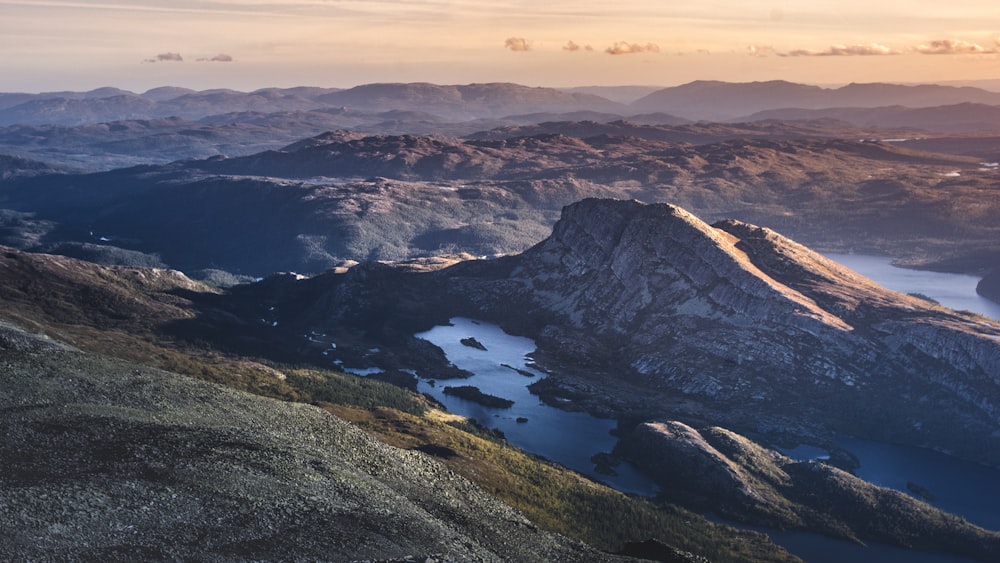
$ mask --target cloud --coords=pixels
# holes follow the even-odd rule
[[[867,44],[845,45],[834,45],[822,51],[814,51],[801,49],[779,54],[779,56],[793,57],[804,56],[874,56],[895,55],[902,54],[902,52],[874,42]]]
[[[776,54],[776,51],[773,46],[765,45],[748,45],[747,48],[747,54],[751,56],[760,57],[765,57],[771,55]]]
[[[167,52],[159,54],[154,58],[148,58],[141,61],[144,63],[171,62],[183,62],[183,57],[178,53]]]
[[[531,50],[531,43],[526,39],[522,37],[510,37],[505,40],[505,47],[513,51],[517,51],[522,52]]]
[[[583,51],[591,52],[594,50],[592,46],[588,45],[582,46],[570,40],[562,48],[563,50],[572,52]]]
[[[605,52],[612,55],[618,55],[633,54],[645,52],[660,52],[659,46],[653,43],[640,44],[623,42],[615,42],[612,46],[605,49]]]
[[[582,50],[584,51],[591,52],[594,50],[592,46],[588,45],[582,46],[570,40],[561,48],[566,51],[574,52]]]
[[[200,58],[196,60],[199,62],[234,62],[234,58],[227,54],[219,54],[215,56],[210,58]]]
[[[996,49],[988,49],[977,44],[955,39],[934,40],[927,44],[923,44],[914,49],[919,53],[923,54],[936,55],[969,54],[983,54],[996,53]],[[1000,38],[996,42],[1000,47]]]

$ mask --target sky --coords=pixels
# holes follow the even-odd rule
[[[109,85],[138,92],[162,85],[245,90],[298,86],[346,87],[375,82],[430,82],[440,84],[511,82],[532,86],[646,85],[667,86],[698,80],[744,82],[777,79],[832,86],[855,82],[917,83],[1000,79],[1000,3],[996,0],[825,0],[760,2],[743,0],[520,0],[504,2],[480,0],[113,0],[0,0],[0,92],[82,91]]]

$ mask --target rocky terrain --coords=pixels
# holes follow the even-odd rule
[[[85,354],[6,325],[0,328],[0,359],[4,367],[0,413],[6,430],[0,442],[1,467],[0,524],[7,531],[0,545],[0,557],[10,560],[65,558],[115,560],[191,558],[216,561],[301,559],[335,561],[434,556],[453,561],[610,561],[618,558],[541,530],[523,516],[423,454],[394,449],[317,407],[263,398],[146,367]]]
[[[710,226],[678,207],[618,201],[589,200],[567,207],[550,238],[520,256],[489,262],[471,262],[442,272],[475,314],[512,325],[537,339],[541,352],[556,365],[590,366],[587,389],[617,388],[609,395],[629,398],[616,408],[621,412],[680,410],[711,418],[764,432],[793,425],[806,429],[814,422],[838,431],[884,440],[941,448],[994,465],[1000,462],[980,440],[993,434],[1000,423],[997,400],[1000,395],[1000,325],[969,313],[957,313],[913,297],[889,291],[770,230],[730,220]],[[937,405],[931,412],[919,406],[925,400]],[[608,404],[603,396],[594,403]]]
[[[708,224],[676,206],[612,200],[587,200],[568,206],[548,239],[519,255],[490,260],[471,260],[431,271],[370,263],[305,279],[277,277],[202,301],[201,309],[216,312],[177,325],[206,334],[223,334],[234,349],[271,346],[320,360],[319,352],[296,336],[313,330],[337,342],[336,357],[351,359],[352,350],[364,350],[364,365],[414,372],[432,379],[448,363],[440,352],[411,336],[457,315],[485,320],[536,340],[535,363],[550,374],[531,388],[551,404],[620,418],[624,455],[659,475],[670,499],[758,524],[813,530],[851,539],[948,550],[989,561],[996,550],[996,535],[919,504],[910,497],[869,485],[845,472],[822,465],[794,462],[758,444],[773,442],[827,444],[836,434],[924,447],[996,466],[1000,357],[1000,325],[981,316],[951,311],[920,298],[889,291],[770,230],[735,221]],[[683,431],[655,448],[642,436],[667,421]],[[252,329],[225,319],[227,315],[251,319],[270,310],[275,324]]]
[[[1000,551],[1000,533],[984,530],[901,492],[873,485],[828,462],[794,460],[724,428],[712,427],[698,430],[678,421],[642,422],[623,442],[622,452],[660,480],[665,486],[665,494],[682,498],[689,504],[703,504],[728,517],[756,522],[769,522],[776,527],[813,529],[835,536],[845,536],[855,540],[878,540],[911,548],[954,553],[989,561]]]
[[[537,340],[540,362],[558,374],[545,381],[560,384],[544,394],[572,397],[606,414],[683,412],[697,420],[710,420],[761,433],[797,433],[800,438],[835,431],[882,440],[946,449],[964,457],[998,465],[997,448],[983,446],[1000,424],[996,374],[1000,372],[1000,325],[969,313],[955,312],[918,298],[889,291],[768,229],[728,220],[711,226],[678,207],[629,201],[587,200],[567,207],[550,237],[523,254],[500,259],[465,262],[436,272],[405,274],[387,266],[359,266],[344,275],[329,274],[298,282],[290,280],[246,289],[245,302],[277,303],[281,323],[333,331],[353,325],[388,341],[458,314],[488,320]]]
[[[997,254],[996,199],[992,195],[998,169],[982,165],[981,157],[919,152],[880,142],[845,141],[826,137],[799,137],[793,128],[711,127],[663,128],[617,125],[618,130],[642,136],[573,137],[557,134],[472,140],[404,135],[367,135],[342,131],[323,134],[276,150],[238,158],[215,158],[117,170],[95,174],[40,174],[22,161],[10,161],[8,179],[0,184],[4,244],[37,251],[98,256],[97,249],[83,245],[112,246],[103,260],[132,256],[140,264],[164,264],[187,271],[214,269],[259,276],[282,270],[317,273],[347,260],[398,260],[461,251],[488,256],[522,251],[546,236],[562,206],[587,197],[617,197],[678,204],[712,220],[730,217],[777,229],[822,250],[887,254],[909,262],[982,275],[993,266]],[[701,144],[682,144],[668,139],[672,134],[721,138]],[[756,132],[763,138],[735,139]]]
[[[239,293],[227,295],[170,270],[100,266],[70,258],[0,248],[0,378],[4,379],[0,415],[11,430],[0,440],[3,526],[19,532],[0,544],[4,559],[86,557],[114,560],[187,557],[205,559],[401,560],[410,555],[446,561],[527,559],[614,560],[612,555],[652,538],[658,560],[705,561],[691,553],[705,554],[715,561],[795,561],[761,534],[717,526],[674,505],[658,505],[624,495],[522,453],[465,420],[437,410],[424,399],[396,386],[319,367],[303,368],[307,356],[282,350],[280,342],[303,339],[276,326],[244,321],[222,309],[219,301],[240,300]],[[230,351],[258,327],[275,344],[253,344],[241,355]],[[234,332],[201,332],[190,327],[236,322]],[[348,332],[338,348],[349,354],[365,340]],[[390,448],[344,422],[345,418],[401,450]],[[447,262],[435,260],[409,270],[432,271]],[[294,275],[261,282],[274,288]]]
[[[1000,468],[1000,324],[882,288],[810,250],[889,255],[908,266],[984,275],[979,293],[998,300],[997,94],[972,88],[855,84],[833,90],[780,82],[741,84],[698,82],[669,89],[594,89],[566,91],[511,85],[376,84],[345,90],[306,88],[198,92],[167,87],[140,94],[109,88],[84,93],[0,94],[0,183],[0,415],[10,430],[0,444],[0,521],[16,533],[0,547],[4,559],[135,558],[393,560],[613,560],[619,552],[668,561],[794,561],[760,534],[712,524],[691,509],[753,524],[994,561],[999,535],[855,477],[850,457],[832,449],[835,435],[928,448]],[[498,433],[442,411],[433,400],[414,394],[418,381],[467,377],[417,334],[456,315],[480,319],[535,340],[533,393],[551,405],[618,418],[619,447],[594,461],[610,472],[624,458],[657,478],[663,494],[654,502],[624,495],[512,448]],[[837,454],[824,463],[793,461],[767,444],[815,444]],[[505,399],[450,381],[450,392],[500,405]],[[363,379],[339,372],[347,366],[377,366],[385,372]]]

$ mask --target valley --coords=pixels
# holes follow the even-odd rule
[[[991,562],[1000,548],[1000,530],[933,498],[950,488],[932,480],[888,484],[872,475],[863,444],[908,448],[984,469],[988,485],[1000,463],[1000,323],[995,312],[1000,238],[1000,148],[993,116],[1000,94],[969,88],[863,85],[822,88],[779,82],[741,84],[698,82],[660,90],[621,89],[613,102],[595,89],[561,90],[505,84],[374,84],[349,89],[293,88],[250,92],[173,89],[0,95],[0,362],[5,380],[0,415],[14,429],[0,444],[3,524],[19,533],[0,547],[3,557],[157,558],[399,560],[407,556],[453,561],[780,561],[811,560],[825,549],[781,548],[789,533],[852,544],[857,561],[904,554]],[[936,287],[950,290],[963,275],[963,301],[922,287],[895,292],[879,285],[890,263],[920,274],[947,272]],[[802,444],[823,450],[823,459],[788,454]],[[150,518],[153,505],[171,518]]]

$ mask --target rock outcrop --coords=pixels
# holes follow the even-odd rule
[[[1000,550],[1000,533],[988,531],[897,491],[873,485],[831,465],[815,461],[797,461],[723,428],[711,427],[699,430],[678,421],[641,423],[624,441],[622,450],[663,484],[665,495],[683,498],[687,504],[700,504],[729,517],[767,524],[780,528],[804,528],[857,541],[878,541],[912,548],[949,551],[984,561],[992,561]]]
[[[1000,421],[1000,324],[972,314],[957,312],[886,289],[770,230],[732,220],[709,225],[674,205],[645,205],[635,201],[588,200],[566,207],[550,238],[517,257],[459,265],[439,273],[468,305],[465,312],[492,320],[537,338],[541,357],[578,375],[561,380],[594,396],[594,404],[620,401],[618,411],[682,412],[768,432],[797,425],[948,449],[985,462],[1000,463],[998,449],[982,447],[982,440],[996,443]]]

